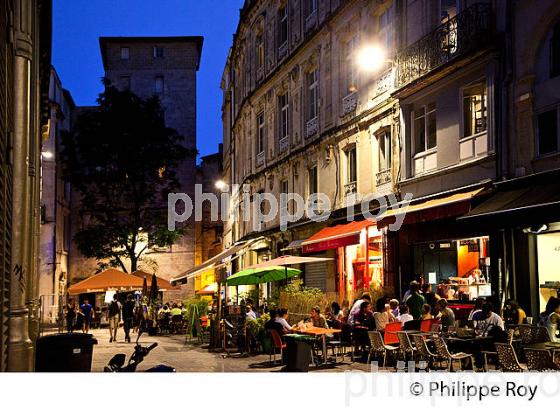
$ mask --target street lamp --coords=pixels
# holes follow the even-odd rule
[[[386,57],[385,51],[381,48],[374,45],[370,45],[360,49],[357,56],[359,68],[364,71],[371,72],[376,71],[383,67],[384,63],[391,62]]]
[[[219,180],[215,182],[215,186],[218,190],[223,191],[227,186],[227,185],[223,180]]]

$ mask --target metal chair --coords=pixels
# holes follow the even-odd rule
[[[453,362],[457,360],[460,364],[460,368],[463,369],[463,360],[469,359],[472,367],[472,355],[463,352],[455,353],[450,353],[448,349],[447,345],[441,337],[437,337],[433,339],[436,350],[437,355],[443,360],[450,364],[447,367],[449,371],[453,371]]]
[[[527,344],[531,344],[532,342],[532,337],[533,333],[532,328],[534,327],[528,324],[520,324],[518,327],[519,335],[521,340],[521,344],[525,345]]]
[[[434,362],[438,360],[439,356],[431,352],[427,344],[424,336],[420,334],[412,334],[411,336],[414,343],[418,358],[422,361],[426,362],[428,368],[433,367]]]
[[[553,361],[553,357],[550,351],[538,349],[525,349],[525,353],[527,361],[527,367],[529,371],[556,371],[560,370],[559,366]]]
[[[545,343],[550,342],[552,341],[550,335],[547,328],[544,326],[536,326],[532,328],[532,339],[531,343]]]
[[[410,356],[410,360],[414,360],[414,355],[416,351],[410,340],[407,332],[398,331],[400,332],[396,332],[399,342],[399,350],[401,354],[405,363]]]
[[[483,356],[483,369],[484,371],[488,371],[488,356],[498,357],[497,356],[497,352],[495,351],[482,351],[481,353]],[[513,338],[515,331],[515,329],[511,328],[507,330],[507,343],[511,345],[512,345]]]
[[[514,349],[512,345],[507,343],[495,343],[499,363],[502,369],[507,372],[522,372],[527,370],[527,366],[522,364],[518,362],[517,356]]]
[[[344,358],[346,354],[346,348],[350,346],[352,353],[352,362],[354,358],[354,351],[353,347],[351,331],[351,327],[347,324],[342,324],[340,327],[342,333],[338,333],[333,340],[329,340],[327,343],[328,347],[332,348],[333,354],[335,357],[335,362],[337,362],[338,354],[339,352],[342,358],[342,362],[344,362]]]
[[[371,345],[367,360],[368,366],[371,362],[371,356],[374,354],[381,355],[383,358],[383,367],[387,366],[386,365],[386,361],[387,353],[393,353],[398,350],[397,346],[386,345],[383,341],[383,337],[382,337],[380,332],[376,331],[369,331],[368,335]]]

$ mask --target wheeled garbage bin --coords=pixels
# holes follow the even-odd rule
[[[40,337],[37,341],[35,371],[40,372],[90,372],[92,364],[93,345],[97,344],[97,339],[93,338],[91,334],[83,333],[61,333]]]
[[[307,336],[297,335],[285,335],[287,353],[286,362],[286,371],[291,372],[308,372],[311,359],[311,351],[313,340],[314,339]]]

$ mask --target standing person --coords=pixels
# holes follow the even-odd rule
[[[80,305],[80,314],[82,317],[82,329],[83,333],[88,333],[90,328],[91,320],[93,319],[94,313],[93,308],[91,304],[89,304],[89,300],[85,297],[83,304]]]
[[[65,307],[66,325],[68,333],[72,333],[74,329],[76,320],[77,313],[76,312],[76,305],[74,299],[70,299]]]
[[[371,297],[369,293],[364,293],[361,298],[355,301],[351,308],[349,312],[348,319],[348,323],[353,326],[353,321],[355,316],[360,310],[361,304],[364,302],[368,302],[368,304],[371,304]]]
[[[110,335],[110,343],[114,341],[116,342],[116,337],[121,317],[121,305],[118,301],[118,297],[116,293],[113,296],[113,300],[109,303],[108,310],[108,316]]]
[[[422,307],[426,302],[423,296],[419,294],[420,286],[418,282],[412,281],[410,285],[410,295],[406,301],[406,305],[409,307],[410,313],[415,319],[420,319],[422,312]]]
[[[129,294],[122,308],[123,325],[125,334],[125,341],[130,343],[131,339],[130,338],[130,331],[134,324],[135,304],[132,294]]]
[[[429,283],[424,283],[422,286],[422,295],[426,301],[426,303],[431,306],[430,307],[432,312],[435,311],[436,304],[439,299],[439,296],[434,293],[433,290],[432,285]]]

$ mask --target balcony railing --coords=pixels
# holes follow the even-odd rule
[[[345,196],[356,194],[357,190],[357,182],[355,181],[351,182],[350,182],[344,185],[344,188]]]
[[[342,99],[342,114],[345,115],[349,114],[355,111],[357,107],[357,94],[356,92],[352,92]]]
[[[317,23],[317,12],[316,10],[314,11],[306,17],[305,22],[305,30],[306,32],[314,28],[316,28],[315,27]]]
[[[306,137],[310,137],[314,135],[318,132],[319,128],[319,123],[318,118],[316,115],[314,118],[306,122]]]
[[[381,171],[376,174],[376,184],[377,186],[385,184],[391,182],[391,170],[390,168]]]
[[[256,77],[257,81],[261,81],[264,77],[264,66],[261,66],[257,68],[256,73]]]
[[[466,54],[478,49],[484,49],[489,43],[491,39],[491,4],[476,3],[446,22],[430,33],[397,54],[395,61],[397,70],[395,82],[398,89],[436,69]]]
[[[280,45],[278,49],[278,60],[282,60],[283,59],[287,56],[288,52],[288,41],[286,41]]]
[[[256,160],[256,166],[258,167],[263,165],[265,161],[265,152],[263,151],[258,154],[257,153]]]
[[[281,153],[287,150],[289,146],[289,137],[287,136],[279,140],[279,152]]]

